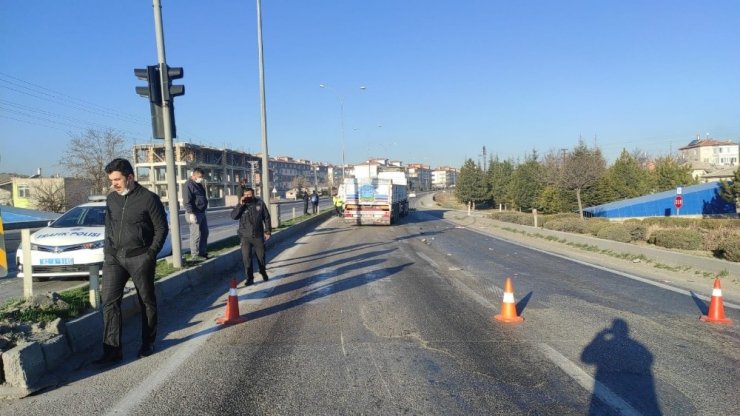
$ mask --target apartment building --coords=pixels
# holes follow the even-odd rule
[[[442,166],[432,171],[432,189],[446,189],[455,185],[456,184],[459,171],[457,168]]]
[[[679,148],[682,158],[691,163],[701,163],[724,167],[733,166],[738,166],[740,163],[740,145],[728,140],[717,140],[709,138],[703,139],[698,137],[691,141],[687,146]]]
[[[410,191],[427,191],[432,189],[432,171],[428,165],[417,163],[409,163],[406,168],[407,172],[407,177]]]

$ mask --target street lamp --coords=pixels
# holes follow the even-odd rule
[[[320,88],[328,89],[334,92],[338,99],[340,104],[340,121],[341,137],[342,159],[342,181],[345,177],[345,143],[344,120],[344,100],[343,96],[338,93],[335,89],[328,85],[324,84],[319,84]],[[366,86],[359,86],[360,90],[366,90]]]

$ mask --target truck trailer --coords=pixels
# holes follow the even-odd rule
[[[397,222],[399,218],[406,216],[408,212],[408,206],[407,187],[405,178],[399,176],[395,178],[386,177],[368,178],[346,178],[343,183],[344,203],[344,212],[343,217],[345,222],[360,225],[390,225]]]

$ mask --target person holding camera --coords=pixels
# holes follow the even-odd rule
[[[185,218],[189,225],[190,237],[190,252],[192,260],[204,260],[208,258],[207,249],[207,241],[209,233],[206,212],[208,205],[208,200],[203,182],[203,169],[196,167],[193,171],[190,179],[187,181],[183,198],[185,209]]]
[[[269,240],[271,233],[271,219],[268,208],[264,202],[254,196],[254,191],[250,186],[243,190],[242,196],[239,202],[233,209],[231,213],[232,219],[239,220],[239,225],[237,233],[240,238],[242,256],[246,274],[245,286],[249,286],[253,284],[254,279],[253,268],[253,252],[256,256],[259,270],[264,282],[269,280],[266,270],[265,249],[265,241]]]

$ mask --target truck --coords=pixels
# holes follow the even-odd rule
[[[401,175],[385,175],[381,173],[379,177],[365,178],[346,178],[341,187],[344,199],[344,211],[343,218],[346,223],[361,225],[391,225],[409,213],[407,191],[407,184],[403,172],[397,172]]]

